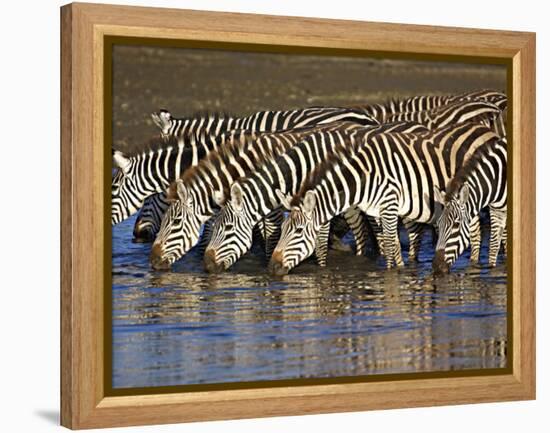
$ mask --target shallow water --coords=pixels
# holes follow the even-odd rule
[[[432,247],[430,233],[425,233],[419,262],[398,270],[385,271],[380,260],[332,251],[327,268],[321,269],[312,261],[304,262],[285,278],[273,279],[267,273],[264,259],[256,248],[229,271],[217,276],[204,273],[200,253],[194,250],[175,265],[172,272],[151,271],[148,261],[150,245],[130,243],[134,218],[113,227],[113,388],[346,376],[506,367],[506,266],[502,262],[494,269],[468,265],[468,253],[464,254],[448,277],[434,279],[431,275]],[[487,263],[486,238],[481,261]]]

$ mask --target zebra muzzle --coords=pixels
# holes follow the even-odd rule
[[[282,264],[282,256],[279,251],[275,250],[269,262],[268,266],[268,270],[271,275],[275,276],[279,276],[288,275],[289,269]]]
[[[163,255],[162,247],[158,244],[153,244],[150,257],[150,261],[151,265],[154,270],[170,270],[171,264],[168,259],[163,259],[162,255]]]
[[[225,271],[225,266],[221,263],[216,262],[216,255],[215,251],[211,249],[206,249],[204,256],[204,266],[206,271],[210,273],[219,273]]]

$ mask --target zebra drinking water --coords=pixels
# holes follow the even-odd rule
[[[437,200],[444,204],[444,208],[438,222],[439,233],[433,265],[434,272],[438,274],[447,273],[452,265],[468,246],[470,242],[470,233],[468,229],[472,219],[478,216],[481,209],[488,206],[491,223],[491,230],[489,252],[489,266],[495,266],[502,241],[506,252],[507,182],[507,150],[505,141],[498,141],[478,149],[464,166],[457,172],[444,193],[439,190],[435,191]]]
[[[217,206],[222,205],[231,185],[236,179],[272,159],[317,130],[332,129],[338,128],[338,124],[314,128],[301,128],[288,131],[269,133],[251,133],[247,131],[235,131],[220,134],[217,138],[219,145],[217,151],[212,151],[194,167],[188,170],[170,186],[168,194],[170,205],[163,219],[151,252],[151,263],[154,269],[167,269],[177,260],[189,251],[198,241],[202,225],[207,222],[214,213]],[[269,237],[266,241],[268,254],[271,253]],[[263,229],[271,222],[268,214]],[[351,128],[359,128],[357,124],[349,124]],[[271,236],[275,235],[272,228],[268,227]],[[274,216],[280,226],[280,219]]]

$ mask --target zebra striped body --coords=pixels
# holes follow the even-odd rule
[[[501,110],[495,105],[491,103],[483,101],[477,101],[460,101],[441,106],[435,109],[427,111],[405,112],[401,112],[387,116],[388,122],[410,121],[419,123],[431,130],[445,127],[449,125],[470,122],[478,122],[489,126],[501,115]]]
[[[492,90],[478,90],[455,95],[445,95],[439,96],[429,95],[415,96],[407,98],[394,99],[384,104],[373,104],[357,107],[368,115],[375,119],[380,123],[388,123],[393,116],[402,113],[414,113],[434,111],[441,107],[459,102],[474,101],[481,101],[490,103],[496,105],[501,111],[505,109],[507,105],[507,98],[504,93]]]
[[[319,169],[315,178],[309,180],[291,203],[292,213],[283,225],[281,238],[273,254],[270,264],[271,271],[276,274],[286,273],[311,254],[320,228],[334,217],[355,205],[367,214],[380,220],[383,234],[383,248],[387,267],[403,265],[398,234],[398,217],[405,222],[434,224],[438,215],[434,200],[434,188],[444,187],[456,172],[478,148],[498,140],[498,136],[483,125],[465,123],[444,128],[419,136],[408,134],[376,132],[374,128],[362,136],[355,134],[354,144],[325,162]]]
[[[371,128],[350,128],[341,127],[332,131],[320,131],[310,135],[279,157],[234,183],[231,188],[230,198],[220,212],[213,225],[212,238],[205,252],[205,265],[207,270],[217,272],[228,268],[249,249],[252,243],[252,229],[262,217],[284,204],[285,194],[292,194],[298,191],[303,183],[316,168],[320,164],[331,154],[343,150],[349,143],[350,135],[362,130],[386,130],[419,131],[426,132],[426,128],[419,125],[401,124],[380,126]]]
[[[215,115],[200,116],[196,118],[174,120],[166,110],[152,116],[161,130],[161,138],[154,144],[155,150],[128,157],[118,151],[113,151],[113,158],[118,170],[112,180],[112,225],[117,224],[130,216],[141,208],[145,199],[154,194],[162,192],[188,168],[195,164],[216,146],[215,136],[221,131],[229,128],[250,130],[255,127],[263,128],[267,131],[275,131],[280,125],[294,128],[348,120],[364,125],[372,125],[378,123],[368,116],[356,110],[329,107],[277,112],[262,112],[243,118]],[[263,116],[260,113],[270,113]]]
[[[500,246],[506,231],[507,191],[507,151],[505,141],[499,141],[478,149],[472,156],[465,166],[458,171],[448,187],[446,193],[440,193],[436,198],[444,204],[444,208],[438,222],[439,233],[433,265],[434,273],[446,273],[468,246],[470,242],[470,221],[478,216],[482,208],[488,207],[491,221],[491,229],[489,253],[489,265],[495,267]]]

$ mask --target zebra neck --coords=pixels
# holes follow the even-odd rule
[[[227,181],[225,177],[223,179],[219,172],[202,169],[186,184],[186,186],[189,192],[193,195],[195,200],[199,205],[205,215],[213,215],[214,212],[212,204],[215,191],[225,193],[229,187],[224,186],[223,180]]]
[[[246,212],[250,217],[254,224],[260,221],[260,220],[274,209],[280,205],[276,199],[275,192],[275,188],[270,188],[261,180],[256,176],[248,178],[243,182],[241,184],[245,197],[245,202]]]
[[[317,204],[313,216],[316,227],[317,230],[324,224],[328,222],[338,215],[344,212],[353,205],[345,194],[333,194],[326,185],[317,186],[313,191],[315,192]]]
[[[483,188],[471,178],[467,180],[470,190],[466,207],[471,218],[478,215],[481,210],[496,200],[498,196],[502,191],[498,189],[498,186],[494,180],[489,185],[485,184]]]

